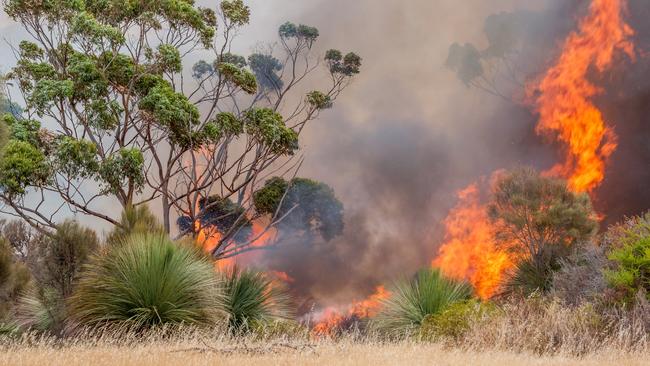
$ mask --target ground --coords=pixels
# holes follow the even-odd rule
[[[539,365],[568,366],[607,365],[625,366],[648,365],[649,353],[629,354],[607,349],[600,353],[579,358],[571,356],[540,356],[499,351],[482,352],[451,350],[435,344],[422,344],[406,342],[387,344],[348,341],[338,342],[298,342],[294,341],[242,342],[223,341],[209,342],[193,341],[156,342],[148,344],[126,345],[98,344],[73,344],[61,345],[56,343],[36,342],[36,346],[28,341],[18,345],[6,346],[0,354],[0,365],[44,365],[141,366],[154,365],[158,366],[179,365],[185,366],[202,365],[231,365],[246,366],[261,365],[265,366],[278,365],[468,365],[506,366],[513,365]]]

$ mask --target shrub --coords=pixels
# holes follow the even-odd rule
[[[650,299],[650,211],[642,216],[629,219],[621,225],[611,228],[607,235],[612,247],[606,256],[612,263],[611,269],[605,272],[608,283],[622,294],[622,299],[629,304],[638,292],[644,293],[647,299]]]
[[[123,245],[111,248],[108,252],[96,258],[86,268],[69,302],[70,319],[73,327],[90,326],[116,326],[138,331],[164,324],[177,324],[208,325],[218,320],[221,307],[220,284],[214,272],[213,264],[191,247],[174,243],[164,234],[134,234]]]
[[[496,307],[490,303],[486,303],[475,300],[470,300],[453,304],[443,311],[437,314],[427,315],[423,321],[419,331],[420,340],[439,341],[458,341],[469,331],[474,323],[496,311]]]
[[[492,188],[492,200],[488,207],[489,216],[497,227],[497,238],[501,247],[513,253],[514,257],[524,259],[513,273],[513,277],[508,286],[508,290],[522,292],[527,295],[536,291],[547,292],[550,288],[553,272],[559,268],[559,261],[571,254],[573,248],[591,239],[598,227],[588,194],[573,193],[563,180],[542,176],[532,168],[520,168],[497,176]]]
[[[41,287],[52,287],[58,292],[59,296],[63,298],[67,297],[71,294],[73,285],[77,278],[78,273],[81,269],[82,265],[86,263],[92,253],[96,251],[99,247],[99,241],[94,231],[83,227],[74,221],[68,220],[57,227],[56,231],[51,239],[43,241],[39,250],[40,264],[41,268],[40,272],[39,280]]]
[[[225,308],[227,313],[230,330],[237,333],[249,331],[251,326],[262,327],[280,320],[285,320],[290,318],[289,305],[289,297],[283,286],[271,279],[263,273],[250,270],[241,270],[234,266],[225,275]]]
[[[566,305],[576,306],[586,302],[601,303],[604,299],[604,295],[607,285],[604,275],[604,271],[607,260],[602,246],[592,245],[588,245],[581,250],[560,261],[560,269],[553,274],[551,289],[550,295],[561,300]]]
[[[437,269],[427,269],[419,272],[412,280],[397,282],[390,291],[391,295],[388,299],[382,301],[382,308],[372,323],[372,327],[387,335],[397,336],[409,334],[421,326],[426,316],[438,314],[453,304],[469,299],[471,295],[471,287],[466,283],[444,277]]]

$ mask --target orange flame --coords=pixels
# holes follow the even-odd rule
[[[587,79],[591,67],[595,67],[598,72],[603,72],[611,66],[617,51],[622,51],[634,59],[634,47],[628,39],[635,33],[621,18],[626,5],[624,0],[593,0],[588,14],[580,23],[578,31],[570,34],[566,40],[557,63],[549,69],[539,84],[528,90],[529,96],[538,89],[539,93],[535,102],[541,117],[535,131],[566,144],[566,157],[564,163],[556,165],[547,174],[562,176],[568,178],[569,188],[575,192],[590,192],[604,180],[606,161],[616,149],[616,136],[612,129],[606,125],[602,114],[590,99],[603,91]],[[470,281],[474,286],[478,296],[485,299],[494,295],[508,270],[518,261],[496,245],[495,229],[488,219],[485,206],[481,204],[477,185],[473,184],[458,193],[460,201],[445,220],[446,239],[432,265],[441,269],[446,275]]]
[[[204,227],[203,229],[198,221],[195,225],[198,233],[196,239],[196,243],[207,253],[211,252],[218,245],[222,238],[222,233],[215,227]],[[263,224],[259,222],[253,222],[251,235],[249,237],[252,241],[250,244],[251,247],[263,247],[269,245],[275,240],[277,231],[275,228],[268,228]],[[236,256],[217,260],[216,264],[219,269],[227,269],[239,262],[244,263],[248,262],[255,256],[255,252],[247,252]]]
[[[635,32],[622,20],[622,13],[626,7],[624,0],[594,0],[590,7],[589,13],[580,23],[578,31],[570,34],[566,40],[560,57],[555,65],[548,70],[540,83],[529,88],[529,95],[537,88],[540,93],[535,102],[541,118],[536,128],[538,133],[555,139],[567,145],[565,162],[552,168],[549,173],[567,178],[571,189],[577,192],[590,192],[602,182],[605,172],[605,163],[617,147],[616,136],[613,130],[606,125],[601,112],[590,99],[603,91],[588,80],[588,75],[593,65],[599,73],[606,70],[612,65],[616,51],[623,51],[634,59],[634,45],[628,40]]]
[[[494,295],[500,285],[504,272],[513,266],[513,260],[502,248],[497,246],[494,234],[494,228],[488,218],[485,206],[480,203],[479,189],[477,184],[473,184],[458,192],[459,202],[444,221],[446,232],[446,240],[439,249],[438,255],[432,262],[432,266],[440,269],[442,273],[450,277],[469,281],[474,286],[477,296],[483,299],[487,299]]]
[[[320,321],[313,327],[312,333],[317,337],[324,336],[333,336],[339,331],[343,323],[351,318],[364,319],[371,318],[377,315],[381,307],[382,301],[390,297],[390,292],[382,285],[376,287],[375,292],[365,300],[353,302],[348,308],[346,312],[341,312],[332,307],[325,310]]]

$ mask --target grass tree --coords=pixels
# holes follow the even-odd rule
[[[283,286],[270,278],[267,274],[248,269],[244,270],[234,267],[225,273],[224,291],[225,297],[225,309],[228,315],[228,319],[230,330],[237,333],[247,331],[252,326],[263,326],[274,321],[288,319],[291,314],[289,304],[289,296]]]
[[[223,314],[221,285],[215,273],[213,263],[199,253],[192,247],[172,242],[165,234],[134,234],[122,245],[111,247],[108,252],[96,257],[86,268],[69,302],[69,320],[74,327],[113,326],[136,331],[143,330],[165,324],[209,325],[220,319]]]
[[[426,269],[419,272],[411,279],[396,282],[390,291],[391,296],[382,302],[382,309],[373,321],[373,328],[383,333],[394,335],[405,335],[418,328],[428,316],[439,314],[453,304],[469,299],[472,294],[471,286],[464,282],[444,277],[438,269]]]

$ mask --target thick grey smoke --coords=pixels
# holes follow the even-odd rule
[[[547,169],[561,158],[558,146],[549,145],[534,133],[536,118],[531,108],[464,85],[444,64],[451,44],[471,42],[480,50],[490,46],[484,28],[488,16],[504,12],[521,20],[517,29],[521,52],[514,59],[524,77],[534,78],[554,61],[562,41],[585,12],[590,1],[484,1],[358,1],[330,0],[301,2],[302,11],[295,21],[313,24],[321,30],[323,47],[335,46],[358,51],[364,58],[363,72],[337,105],[311,126],[304,139],[306,161],[301,174],[319,179],[333,186],[346,208],[346,227],[344,235],[330,243],[317,243],[267,254],[262,263],[272,269],[285,271],[296,280],[293,288],[304,297],[313,297],[321,303],[337,304],[364,297],[376,286],[400,275],[407,275],[430,262],[443,235],[441,222],[455,202],[454,191],[495,170],[525,164]],[[598,102],[620,136],[620,147],[612,159],[607,178],[597,195],[597,208],[608,215],[608,223],[650,208],[650,192],[646,189],[649,160],[647,118],[650,94],[647,60],[643,57],[634,64],[622,59],[620,68],[600,77],[608,92]],[[640,49],[649,50],[650,29],[646,21],[650,7],[645,0],[631,0],[628,20],[637,31],[636,42]],[[505,90],[505,96],[515,95],[521,86],[513,85]]]

